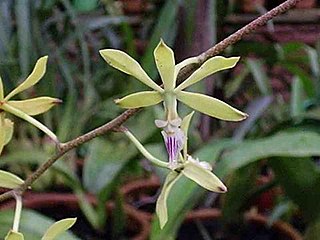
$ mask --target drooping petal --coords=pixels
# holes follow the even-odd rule
[[[115,103],[119,105],[120,107],[130,109],[130,108],[134,108],[145,107],[155,105],[159,103],[163,100],[162,96],[159,92],[155,91],[144,91],[140,92],[134,93],[120,99],[115,100]]]
[[[3,100],[4,96],[4,92],[2,79],[0,75],[0,101]]]
[[[40,80],[44,75],[46,71],[46,66],[48,58],[48,56],[43,56],[45,57],[41,57],[36,63],[34,68],[32,72],[27,78],[24,82],[23,82],[5,97],[5,100],[8,100],[15,95],[29,88],[39,82]]]
[[[2,108],[3,110],[12,114],[18,117],[23,119],[38,128],[49,136],[54,142],[59,143],[59,141],[57,137],[50,129],[34,118],[25,113],[18,109],[13,107],[10,105],[6,103],[5,102],[2,106]]]
[[[175,171],[171,171],[167,176],[156,204],[156,213],[159,219],[160,225],[161,230],[165,225],[168,219],[167,204],[167,199],[170,191],[173,186],[178,180],[181,176],[181,174],[180,174]]]
[[[198,163],[195,163],[191,161],[189,161],[184,165],[184,169],[182,170],[182,174],[186,176],[188,178],[192,180],[204,188],[211,191],[223,193],[227,191],[227,189],[225,185],[221,182],[221,180],[210,171],[205,168]]]
[[[235,57],[227,58],[220,56],[215,56],[217,57],[213,57],[208,60],[188,78],[176,88],[177,92],[182,90],[188,87],[193,84],[194,84],[208,76],[219,71],[227,69],[234,67],[239,60],[240,59],[239,57]]]
[[[188,135],[188,131],[190,123],[194,113],[194,111],[192,112],[183,118],[181,125],[181,129],[183,132],[185,136],[185,140],[183,148],[183,159],[186,160],[187,158],[187,149]]]
[[[179,100],[190,107],[205,114],[222,120],[233,121],[239,121],[243,120],[248,117],[248,115],[236,109],[222,101],[212,97],[203,94],[187,92],[181,91],[177,96],[178,100]]]
[[[6,171],[0,170],[0,187],[5,188],[7,188],[12,189],[17,188],[22,184],[25,182],[22,179],[15,175],[11,173]]]
[[[179,154],[183,147],[185,141],[185,137],[183,132],[180,128],[176,128],[174,132],[167,133],[169,132],[163,131],[161,132],[163,136],[165,143],[165,144],[169,159],[169,166],[171,169],[175,169],[178,165],[178,160]]]
[[[47,97],[38,97],[33,99],[14,101],[10,101],[6,102],[13,107],[18,109],[31,116],[36,115],[43,113],[47,111],[57,104],[63,102],[60,100],[55,98]]]
[[[192,64],[194,64],[199,62],[199,59],[196,57],[190,57],[192,58],[188,58],[184,60],[175,66],[175,74],[174,78],[176,79],[178,74],[179,74],[180,70],[186,66]]]
[[[66,231],[74,225],[77,219],[78,218],[67,218],[56,222],[52,225],[49,228],[41,239],[42,240],[53,240],[57,238],[58,236]]]
[[[176,80],[174,77],[175,67],[175,63],[174,54],[171,48],[170,48],[161,40],[157,46],[154,51],[154,56],[157,68],[161,77],[162,81],[164,85],[164,89],[167,91],[171,91],[175,88],[175,84]]]
[[[105,49],[99,51],[104,60],[111,66],[125,73],[134,77],[151,88],[157,91],[162,92],[163,92],[163,89],[156,84],[147,74],[142,68],[140,64],[126,53],[122,51],[114,49]]]

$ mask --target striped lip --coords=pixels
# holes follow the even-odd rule
[[[183,131],[179,128],[176,128],[174,132],[166,133],[168,132],[164,131],[161,132],[164,138],[166,148],[169,158],[169,163],[171,168],[173,168],[177,167],[178,163],[178,159],[179,153],[182,149],[184,144],[185,138]]]

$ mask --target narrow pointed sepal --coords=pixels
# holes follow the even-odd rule
[[[190,107],[209,116],[223,120],[230,121],[240,121],[246,119],[248,115],[236,109],[224,102],[220,100],[203,94],[187,92],[181,91],[177,96],[178,100],[179,100]]]
[[[162,96],[159,92],[155,91],[141,91],[143,92],[134,93],[120,99],[115,100],[116,104],[123,108],[128,108],[126,109],[145,107],[155,105],[159,103],[163,100]]]
[[[162,39],[161,40],[157,46],[154,51],[154,56],[157,68],[163,82],[165,91],[171,91],[175,88],[176,80],[174,76],[175,76],[175,61],[174,54],[171,48],[170,48],[166,45]]]
[[[167,200],[169,193],[171,190],[173,186],[178,180],[180,177],[182,175],[174,171],[171,171],[167,176],[156,204],[156,213],[159,219],[160,226],[161,230],[165,225],[167,223],[168,217],[167,204]]]
[[[226,187],[217,176],[213,174],[207,166],[209,165],[205,162],[196,162],[196,160],[192,161],[188,160],[184,165],[184,168],[181,173],[198,184],[202,187],[208,190],[215,192],[223,193],[227,192],[227,188]]]
[[[29,88],[39,82],[44,75],[46,71],[46,67],[48,58],[48,56],[43,56],[45,57],[41,57],[36,63],[34,68],[32,72],[27,78],[24,82],[23,82],[5,97],[5,100],[9,100],[11,98],[15,95]]]
[[[239,60],[240,59],[239,57],[235,57],[227,58],[221,56],[217,56],[211,58],[201,65],[202,66],[198,69],[189,77],[182,83],[178,86],[176,90],[180,91],[198,82],[206,77],[219,71],[220,71],[234,67]]]
[[[125,73],[134,77],[146,85],[155,90],[161,92],[164,90],[156,84],[147,74],[142,68],[140,64],[130,56],[124,52],[119,50],[113,49],[105,49],[99,51],[104,60],[111,66]]]
[[[10,101],[6,102],[13,107],[18,109],[31,116],[37,115],[45,112],[49,110],[54,106],[58,104],[63,102],[59,99],[48,97],[38,97],[31,99],[14,101]]]

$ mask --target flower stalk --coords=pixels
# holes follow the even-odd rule
[[[19,226],[21,217],[22,205],[22,199],[21,195],[16,192],[14,192],[14,197],[16,201],[15,213],[14,218],[13,226],[12,230],[15,232],[19,232]]]

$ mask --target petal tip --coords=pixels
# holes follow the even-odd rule
[[[64,102],[60,99],[55,99],[53,102],[53,104],[62,104]]]
[[[243,113],[243,119],[241,120],[244,120],[248,118],[249,116],[249,114],[245,113]]]
[[[218,187],[219,191],[219,192],[224,193],[226,193],[228,191],[227,187],[223,185],[224,186],[220,186]]]

